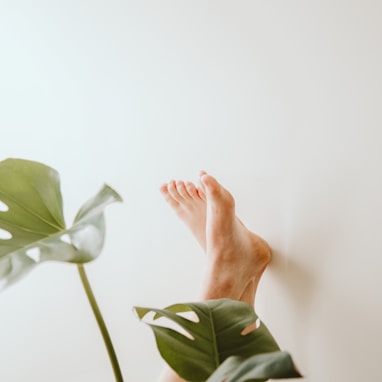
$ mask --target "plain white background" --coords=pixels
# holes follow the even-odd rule
[[[269,240],[275,256],[260,286],[257,310],[284,349],[289,350],[309,382],[380,382],[382,375],[380,367],[382,266],[381,240],[382,206],[381,152],[382,50],[381,3],[377,1],[286,1],[66,0],[0,0],[0,158],[15,157],[41,161],[57,169],[61,175],[66,219],[69,225],[79,206],[107,181],[124,197],[124,203],[107,208],[107,241],[101,257],[86,267],[114,341],[126,381],[154,381],[162,365],[150,331],[132,313],[133,304],[160,307],[176,302],[189,301],[196,297],[204,265],[203,252],[161,199],[158,189],[162,182],[177,178],[196,180],[200,168],[212,172],[236,197],[238,214],[248,226]],[[73,265],[53,263],[45,264],[0,295],[0,382],[103,382],[114,380],[102,342]]]

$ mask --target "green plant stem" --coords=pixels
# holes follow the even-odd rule
[[[100,330],[111,362],[115,377],[116,382],[123,382],[123,378],[113,345],[105,323],[92,290],[83,265],[79,263],[77,266],[81,281],[85,291],[98,325]]]

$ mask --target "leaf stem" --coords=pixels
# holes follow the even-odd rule
[[[123,378],[118,361],[112,342],[105,323],[92,290],[87,276],[85,270],[84,266],[81,264],[77,264],[77,266],[80,278],[86,294],[94,315],[98,325],[101,333],[111,362],[115,377],[116,382],[123,382]]]

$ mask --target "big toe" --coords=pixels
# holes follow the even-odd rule
[[[234,199],[230,193],[230,192],[225,189],[215,178],[208,174],[206,174],[201,177],[201,182],[204,188],[204,190],[210,202],[215,205],[216,204],[223,208],[227,208],[234,209],[235,204]]]
[[[222,187],[219,183],[215,178],[208,174],[203,174],[200,179],[206,193],[212,195],[216,195],[222,192]]]

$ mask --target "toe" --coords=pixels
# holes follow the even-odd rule
[[[197,190],[198,196],[201,200],[206,201],[206,196],[204,190],[202,188],[198,187]]]
[[[230,209],[234,209],[235,205],[234,200],[232,196],[215,178],[208,174],[206,174],[201,177],[201,182],[204,187],[201,189],[206,193],[206,198],[214,205],[218,204],[220,208]]]
[[[200,197],[198,193],[198,191],[195,185],[191,182],[186,182],[185,186],[188,193],[193,199],[200,199]]]
[[[203,177],[207,175],[207,173],[203,170],[199,172],[199,177],[197,191],[200,198],[201,199],[205,201],[207,200],[206,195],[206,191],[205,186],[202,180]]]
[[[179,192],[177,188],[177,184],[176,181],[173,180],[168,183],[168,191],[169,193],[172,197],[174,199],[179,203],[183,203],[184,202],[184,198],[183,197]]]
[[[182,181],[177,181],[176,183],[176,187],[178,192],[185,200],[190,199],[192,198],[188,191],[184,182]]]
[[[168,190],[168,185],[169,184],[165,183],[161,185],[160,190],[161,193],[166,199],[169,195],[170,197]]]
[[[179,204],[172,196],[169,191],[168,188],[168,183],[164,184],[160,187],[160,191],[166,201],[174,208],[176,208]]]
[[[211,175],[205,174],[203,175],[202,175],[200,179],[202,186],[204,186],[204,189],[206,193],[212,194],[214,195],[220,193],[221,189],[221,187],[217,180],[213,177]]]

